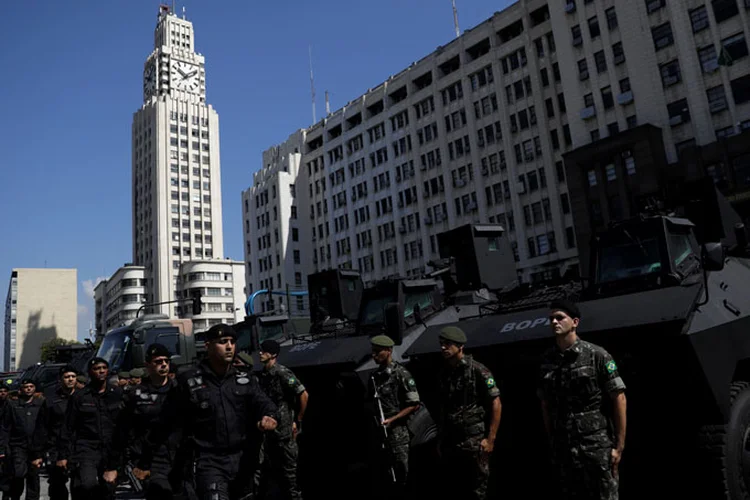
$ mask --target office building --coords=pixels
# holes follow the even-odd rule
[[[136,317],[140,308],[146,301],[146,288],[145,269],[141,266],[137,266],[130,264],[125,265],[117,269],[109,279],[99,282],[94,289],[95,315],[95,326],[97,335],[102,335],[112,329],[130,324]]]

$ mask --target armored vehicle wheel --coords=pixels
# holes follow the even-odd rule
[[[712,425],[703,427],[700,436],[700,456],[698,473],[705,479],[705,498],[718,498],[730,500],[750,500],[750,382],[734,382],[731,387],[731,411],[728,425]]]

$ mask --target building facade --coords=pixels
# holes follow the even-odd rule
[[[309,216],[300,218],[300,213],[307,215],[309,200],[304,176],[300,175],[302,152],[305,141],[305,131],[296,131],[285,143],[263,152],[263,168],[254,174],[253,186],[242,193],[245,267],[248,297],[255,291],[263,289],[271,290],[302,289],[307,288],[307,279],[312,263],[310,256],[311,229]],[[301,297],[290,302],[291,313],[307,314],[307,301]],[[258,301],[257,307],[264,312],[267,307],[267,299]],[[280,306],[284,303],[284,297],[274,297]]]
[[[220,177],[219,126],[217,113],[206,101],[206,78],[203,56],[195,51],[195,37],[192,23],[171,13],[168,7],[161,6],[154,37],[154,49],[145,62],[143,77],[143,105],[134,115],[132,128],[133,236],[133,263],[144,268],[147,302],[163,302],[175,299],[181,263],[191,260],[223,257],[223,240]],[[170,305],[161,307],[162,313],[170,313]]]
[[[298,215],[310,222],[310,245],[301,251],[311,271],[337,267],[357,268],[367,283],[388,276],[420,275],[438,254],[436,234],[469,222],[496,222],[505,226],[515,254],[519,278],[531,282],[579,272],[578,248],[564,154],[648,123],[660,129],[663,162],[673,164],[685,148],[706,145],[741,132],[750,118],[750,62],[746,40],[750,33],[750,0],[691,0],[687,2],[594,0],[521,0],[412,65],[302,132],[300,184],[306,186],[310,205],[299,207]],[[252,244],[265,230],[246,218],[246,241]],[[632,162],[621,156],[623,170]],[[258,279],[272,279],[270,269]]]
[[[20,268],[12,270],[6,301],[3,349],[3,370],[10,371],[22,369],[40,361],[41,346],[44,342],[57,338],[73,341],[77,340],[77,269],[26,269]]]
[[[97,335],[102,335],[115,328],[129,324],[136,318],[139,309],[146,301],[146,286],[145,269],[141,266],[137,266],[130,264],[126,264],[122,267],[117,269],[109,279],[101,281],[94,289],[95,313],[95,326]]]
[[[245,271],[243,262],[226,259],[204,260],[195,259],[191,261],[183,263],[180,269],[178,285],[178,298],[185,298],[201,296],[202,310],[200,315],[192,315],[192,302],[186,302],[181,305],[173,305],[175,317],[189,318],[193,321],[194,331],[201,332],[219,323],[232,324],[244,320],[245,314]]]

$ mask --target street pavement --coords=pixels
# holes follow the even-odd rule
[[[126,500],[143,498],[143,497],[134,493],[130,490],[129,485],[122,485],[117,489],[116,498],[118,500]],[[42,472],[40,481],[41,489],[40,500],[49,500],[48,491],[47,473]],[[25,491],[22,500],[26,500],[26,496]]]

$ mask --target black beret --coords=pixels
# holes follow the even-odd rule
[[[557,310],[565,312],[569,316],[574,319],[577,318],[581,318],[580,310],[575,303],[569,300],[563,299],[558,299],[551,302],[549,308],[553,311]]]
[[[101,357],[96,357],[92,359],[91,359],[88,364],[88,370],[90,370],[95,366],[98,364],[105,364],[109,369],[109,362],[105,359]]]
[[[67,364],[60,369],[59,373],[61,377],[66,373],[73,373],[77,375],[78,374],[78,370],[73,366],[69,364]]]
[[[278,355],[280,351],[280,346],[278,342],[274,340],[269,339],[262,342],[260,346],[260,351],[268,353],[274,355]]]
[[[214,340],[219,339],[223,337],[232,337],[236,340],[237,335],[234,329],[229,325],[223,323],[212,326],[205,334],[206,340]]]
[[[165,357],[170,358],[171,354],[168,348],[162,344],[158,343],[153,343],[147,348],[146,353],[146,361],[150,361],[155,358],[160,357]]]
[[[31,377],[30,376],[28,377],[23,377],[20,384],[22,386],[27,384],[31,384],[36,385],[36,384],[35,380]]]

